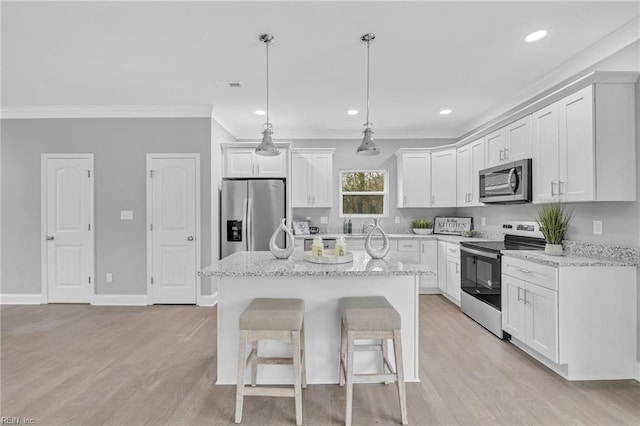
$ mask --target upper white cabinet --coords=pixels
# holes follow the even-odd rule
[[[291,190],[292,197],[291,206],[294,208],[303,207],[315,207],[330,208],[333,204],[332,200],[333,194],[333,149],[300,149],[292,151]]]
[[[287,178],[287,148],[280,148],[281,153],[277,156],[262,156],[255,154],[255,148],[228,147],[223,149],[224,165],[224,177],[262,177],[283,178]]]
[[[485,162],[487,168],[509,162],[531,157],[532,153],[532,138],[531,134],[532,130],[532,117],[529,115],[520,119],[485,136]]]
[[[397,154],[397,207],[430,207],[431,203],[431,152],[408,152],[399,151]]]
[[[534,192],[533,201],[539,203],[554,202],[607,201],[634,201],[636,197],[635,134],[634,107],[634,90],[632,84],[597,84],[588,86],[538,111],[533,114],[534,176]]]
[[[481,138],[469,144],[457,149],[457,206],[474,206],[483,205],[479,200],[479,171],[484,168],[485,160],[485,156],[484,139]]]
[[[456,207],[456,161],[457,153],[455,148],[445,150],[435,151],[431,153],[432,163],[431,196],[431,207]]]

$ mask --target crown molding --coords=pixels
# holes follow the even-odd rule
[[[98,105],[96,106],[34,106],[2,107],[1,114],[1,119],[47,119],[70,118],[212,118],[212,105]]]

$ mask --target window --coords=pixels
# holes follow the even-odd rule
[[[388,206],[388,170],[344,170],[340,172],[340,216],[369,217],[382,217],[387,216]]]

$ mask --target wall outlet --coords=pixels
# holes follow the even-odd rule
[[[133,220],[133,211],[120,211],[120,219],[123,220]]]
[[[108,283],[112,283],[113,279],[112,273],[106,273],[106,282]]]
[[[321,216],[320,219],[320,223],[323,224],[327,224],[328,222],[328,218],[325,216]]]
[[[400,218],[399,216],[395,216],[395,224],[399,224],[400,222]]]
[[[481,217],[481,226],[486,226],[486,217]]]
[[[311,221],[311,217],[310,216],[306,216],[305,219],[305,220],[310,221]]]
[[[594,220],[593,223],[593,234],[596,235],[602,235],[603,233],[603,221],[601,220]]]

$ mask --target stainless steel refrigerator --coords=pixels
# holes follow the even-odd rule
[[[269,250],[269,241],[273,233],[278,226],[281,218],[285,218],[286,211],[285,204],[285,181],[280,179],[230,179],[222,181],[221,202],[221,246],[220,250],[221,259],[237,251],[264,251]],[[284,247],[284,234],[280,234],[277,243],[279,247]]]

